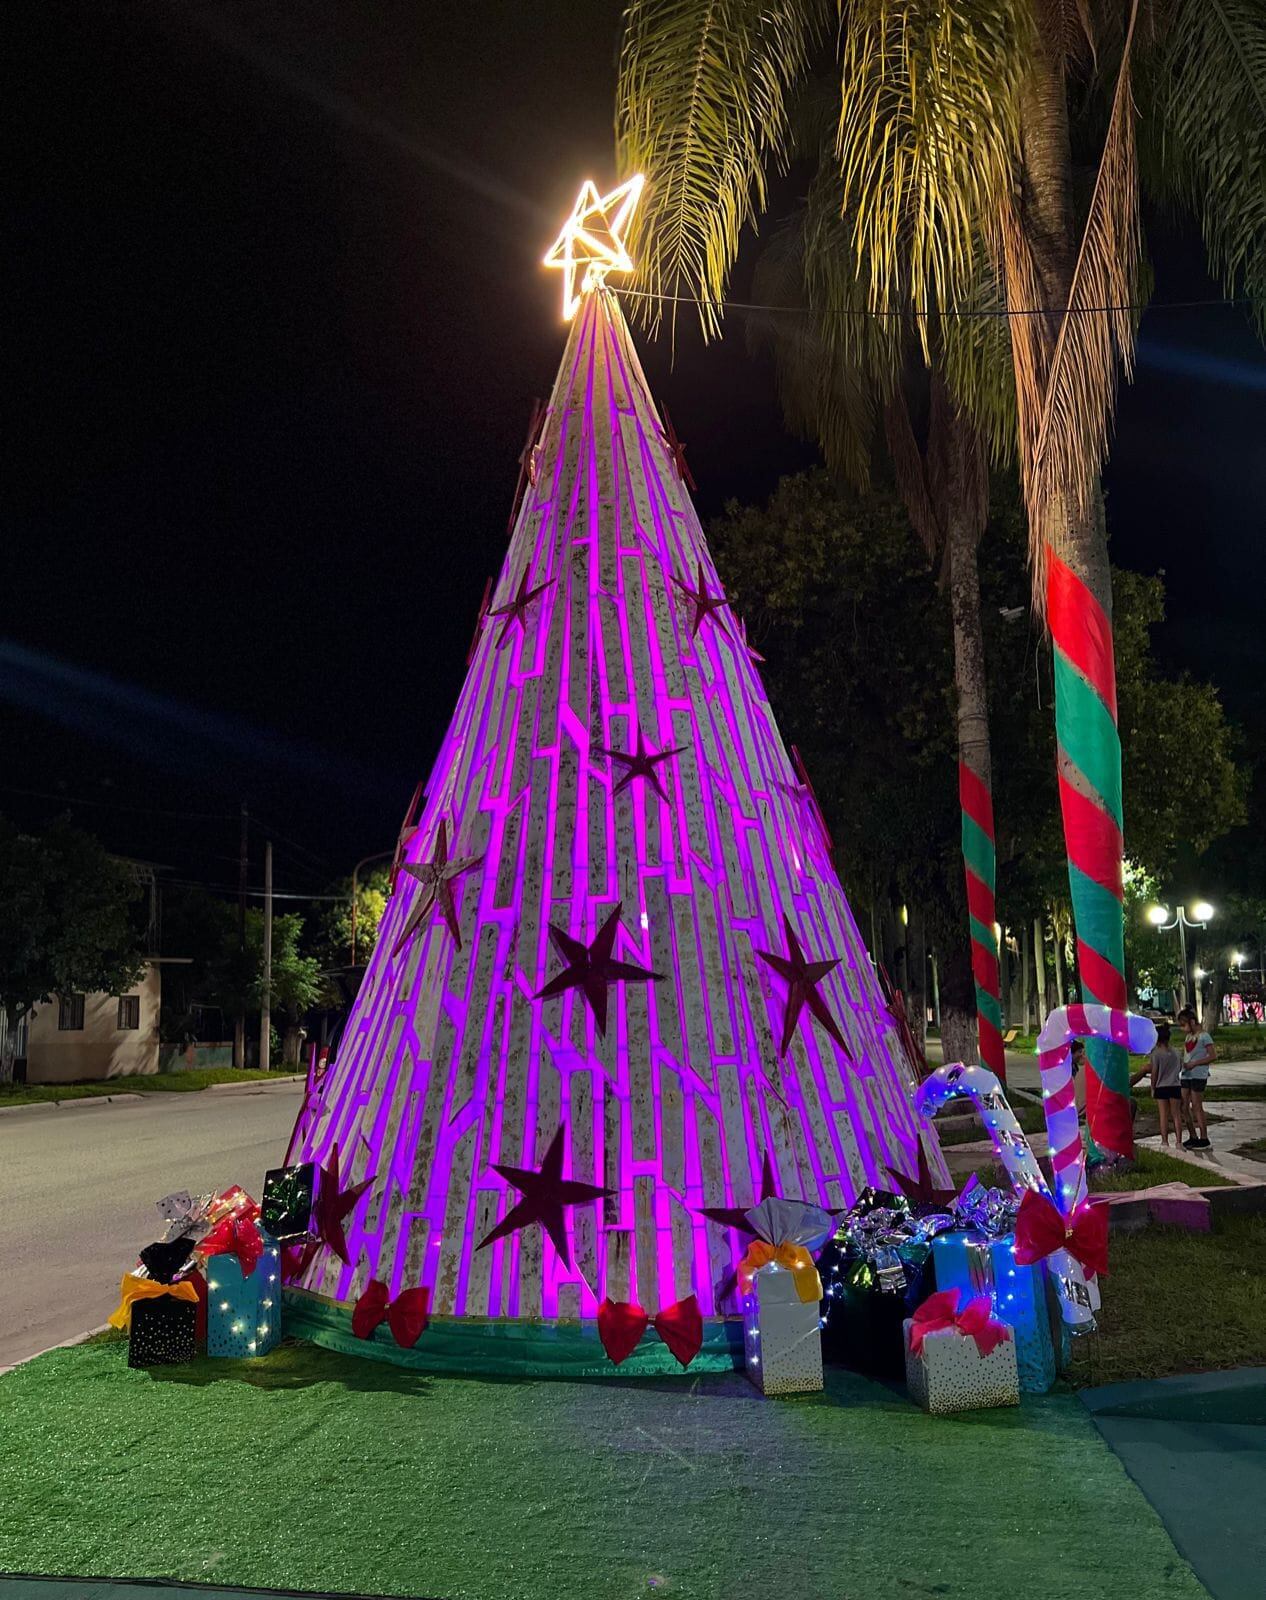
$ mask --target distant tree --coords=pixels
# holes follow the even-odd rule
[[[802,750],[837,845],[838,866],[854,904],[883,918],[893,901],[925,913],[928,939],[940,954],[943,1032],[971,1037],[974,1004],[959,867],[952,652],[949,622],[929,560],[896,495],[879,489],[860,495],[819,471],[785,479],[765,507],[730,506],[709,532],[729,592],[767,662],[762,669],[783,731]],[[1002,479],[992,490],[990,523],[981,547],[981,579],[998,837],[1000,919],[1013,928],[1031,928],[1036,917],[1068,933],[1067,882],[1049,707],[1053,687],[1050,649],[1015,611],[1028,597],[1019,490]],[[1204,848],[1243,818],[1246,784],[1217,692],[1212,685],[1163,675],[1155,657],[1153,631],[1164,619],[1161,580],[1120,571],[1117,640],[1127,850],[1138,873],[1164,882],[1185,847]],[[1185,760],[1177,739],[1188,728],[1198,729],[1199,760]],[[871,944],[882,947],[882,928],[866,930]]]
[[[330,904],[321,921],[316,953],[328,967],[350,964],[352,939],[352,882],[348,877],[335,883],[330,891],[345,897]],[[356,899],[356,964],[364,964],[374,949],[379,925],[388,901],[389,873],[380,866],[358,880]]]
[[[7,1022],[5,1050],[0,1055],[0,1081],[11,1081],[16,1027],[26,1011],[60,993],[115,993],[128,989],[144,971],[143,927],[136,911],[142,892],[126,864],[109,855],[95,838],[62,818],[39,835],[24,834],[0,817],[0,1002]]]
[[[175,976],[165,999],[163,1029],[166,1038],[178,1039],[193,1031],[199,1011],[212,1010],[227,1018],[242,1013],[259,1013],[263,988],[263,911],[255,907],[247,910],[245,949],[240,942],[237,906],[197,889],[174,895],[164,913],[164,934],[167,951],[189,958],[189,965],[170,969]],[[317,955],[303,951],[304,919],[300,913],[274,914],[270,1004],[274,1015],[286,1022],[282,1058],[288,1065],[297,1062],[303,1016],[317,1004],[321,994],[321,962]]]

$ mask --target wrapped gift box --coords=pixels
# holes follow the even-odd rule
[[[927,1243],[912,1239],[888,1251],[880,1252],[874,1262],[845,1244],[831,1242],[818,1260],[824,1283],[822,1348],[825,1361],[879,1378],[900,1379],[904,1373],[904,1322],[927,1296],[932,1286],[932,1267]]]
[[[263,1233],[264,1250],[252,1272],[245,1274],[237,1256],[228,1253],[211,1256],[206,1260],[207,1306],[207,1356],[225,1358],[253,1358],[265,1355],[278,1343],[281,1333],[280,1247],[269,1234]]]
[[[823,1380],[820,1303],[816,1301],[804,1302],[799,1297],[792,1272],[773,1263],[760,1268],[752,1277],[750,1290],[743,1295],[746,1370],[750,1380],[768,1396],[822,1390]]]
[[[197,1303],[167,1294],[138,1300],[131,1306],[128,1357],[128,1367],[137,1368],[191,1362],[195,1355]]]
[[[910,1339],[911,1321],[905,1322],[906,1358],[906,1382],[910,1397],[928,1413],[939,1414],[1019,1404],[1019,1389],[1014,1338],[1009,1338],[996,1345],[986,1357],[980,1354],[974,1339],[952,1327],[925,1334],[920,1354],[913,1353]]]
[[[182,1235],[173,1240],[152,1243],[140,1251],[139,1260],[151,1279],[168,1284],[184,1271],[192,1258],[195,1242],[190,1235]]]
[[[1021,1267],[1014,1261],[1014,1235],[990,1238],[974,1231],[941,1234],[932,1243],[932,1256],[937,1290],[959,1288],[964,1300],[980,1293],[990,1294],[995,1317],[1013,1328],[1019,1387],[1025,1393],[1047,1393],[1057,1376],[1057,1326],[1053,1326],[1043,1262]]]
[[[265,1175],[260,1218],[263,1228],[282,1244],[305,1237],[310,1234],[316,1177],[316,1166],[312,1162],[271,1170]]]

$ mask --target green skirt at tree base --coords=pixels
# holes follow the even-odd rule
[[[350,1308],[304,1290],[286,1289],[283,1298],[283,1333],[334,1351],[425,1372],[470,1376],[501,1376],[570,1379],[576,1378],[693,1376],[701,1373],[730,1372],[742,1369],[743,1325],[738,1318],[705,1320],[703,1345],[686,1370],[681,1366],[651,1327],[635,1351],[617,1367],[608,1357],[600,1341],[595,1322],[565,1323],[542,1320],[457,1318],[434,1318],[413,1348],[397,1346],[385,1321],[368,1340],[352,1333]]]

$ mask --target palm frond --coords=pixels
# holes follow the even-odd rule
[[[1199,217],[1212,265],[1228,294],[1247,296],[1261,337],[1266,338],[1266,9],[1261,0],[1157,0],[1155,29],[1141,61],[1140,96],[1143,112],[1141,148],[1143,174],[1150,190],[1163,199],[1175,200]]]
[[[930,488],[927,465],[916,438],[904,389],[897,388],[884,409],[884,430],[895,482],[911,524],[931,559],[935,560],[943,551],[944,532]]]
[[[852,0],[845,7],[842,59],[842,100],[837,145],[845,206],[853,219],[855,253],[869,264],[874,308],[887,310],[904,301],[918,312],[954,309],[963,302],[976,273],[985,226],[1012,185],[1019,140],[1020,101],[1031,34],[1030,7],[1012,0]]]
[[[1016,386],[1005,288],[997,262],[982,248],[972,280],[964,292],[967,303],[958,313],[938,320],[935,361],[955,405],[969,419],[983,439],[994,466],[1007,466],[1015,458],[1017,421]]]
[[[793,92],[807,75],[812,51],[834,7],[826,0],[631,0],[626,12],[617,91],[617,151],[622,175],[642,171],[648,182],[629,240],[649,324],[657,328],[666,308],[675,326],[678,297],[697,298],[705,336],[719,333],[723,295],[743,227],[765,207],[768,167],[785,162]]]
[[[1035,604],[1042,608],[1048,552],[1057,547],[1061,520],[1051,512],[1070,501],[1084,511],[1089,505],[1107,449],[1120,365],[1128,376],[1132,369],[1141,247],[1138,208],[1138,181],[1131,71],[1137,0],[1132,1],[1103,149],[1065,306],[1049,308],[1058,316],[1057,333],[1052,337],[1047,298],[1022,221],[1010,199],[999,209],[996,246],[1006,282],[1016,390],[1019,454],[1027,509]]]
[[[829,469],[862,488],[868,484],[875,428],[876,391],[882,377],[871,343],[873,320],[867,313],[848,251],[848,240],[837,214],[835,218],[836,261],[824,263],[825,240],[811,231],[807,209],[801,209],[771,236],[757,261],[752,290],[762,309],[748,314],[748,346],[772,354],[780,405],[789,428],[818,444]]]

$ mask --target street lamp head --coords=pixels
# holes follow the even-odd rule
[[[1232,965],[1239,968],[1244,966],[1247,958],[1243,952],[1235,951],[1232,957]]]
[[[1202,900],[1194,903],[1191,909],[1193,918],[1199,923],[1206,923],[1212,920],[1215,914],[1214,908],[1209,902]]]
[[[1147,910],[1147,918],[1153,926],[1159,927],[1169,920],[1170,913],[1166,907],[1158,904],[1153,904]]]
[[[1198,980],[1203,979],[1206,975],[1205,969],[1198,966],[1193,969],[1193,976]]]

